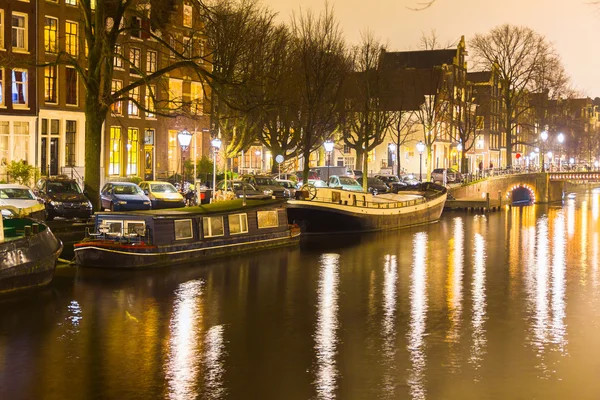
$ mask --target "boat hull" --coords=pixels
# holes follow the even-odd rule
[[[62,243],[53,234],[48,228],[37,234],[30,236],[4,242],[0,244],[0,295],[43,286],[49,284],[54,275],[57,260],[62,250]]]
[[[298,224],[304,234],[334,233],[341,232],[362,232],[390,230],[429,223],[439,220],[446,200],[446,192],[436,197],[419,204],[398,208],[370,208],[357,206],[309,201],[290,201],[288,205],[288,218],[290,223]]]
[[[148,268],[155,267],[174,266],[178,264],[236,254],[295,244],[299,241],[299,231],[287,231],[252,237],[244,237],[235,241],[227,240],[221,240],[205,241],[176,246],[120,246],[110,242],[96,241],[81,242],[75,246],[75,258],[78,265],[89,267],[127,269]]]

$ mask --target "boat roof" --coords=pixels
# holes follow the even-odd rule
[[[169,209],[145,210],[133,211],[111,212],[96,212],[95,215],[123,215],[150,216],[156,218],[163,218],[189,216],[203,214],[207,214],[224,213],[238,211],[282,205],[287,201],[279,199],[256,200],[254,199],[246,199],[246,206],[243,205],[243,199],[236,199],[234,200],[217,202],[209,204],[190,207],[186,207]]]

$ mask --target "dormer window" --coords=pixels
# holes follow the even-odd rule
[[[130,24],[131,30],[131,37],[133,37],[141,39],[142,35],[141,36],[142,19],[136,16],[132,16],[131,21],[131,26]]]

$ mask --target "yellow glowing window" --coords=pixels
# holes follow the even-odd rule
[[[122,101],[117,101],[111,105],[111,109],[114,114],[118,115],[122,115]],[[113,79],[112,83],[111,92],[112,93],[114,93],[122,89],[123,82],[120,80]]]
[[[120,161],[121,131],[121,127],[113,126],[110,130],[110,140],[109,144],[110,148],[109,155],[109,175],[119,175],[120,171]]]
[[[276,210],[272,210],[268,211],[257,211],[258,228],[272,228],[278,226],[278,216]]]
[[[139,130],[136,128],[129,128],[127,134],[128,138],[127,139],[127,175],[137,175],[138,171],[138,164],[139,142]]]
[[[210,237],[220,236],[224,236],[223,216],[217,217],[203,217],[203,235],[205,238]]]
[[[57,68],[56,64],[51,66],[46,66],[44,72],[45,99],[46,103],[57,103],[56,86],[57,72]]]
[[[76,22],[66,21],[65,26],[65,49],[68,54],[75,56],[78,54],[78,25]]]
[[[138,105],[140,102],[140,87],[135,87],[137,88],[132,89],[129,96],[130,98],[128,108],[128,114],[132,116],[139,116],[139,110]]]
[[[53,17],[49,17],[45,17],[44,34],[44,43],[45,51],[51,53],[56,53],[58,50],[58,19]]]
[[[146,88],[145,105],[147,111],[146,112],[146,117],[149,118],[154,118],[156,117],[155,113],[156,109],[155,100],[157,94],[156,91],[156,86],[151,85]]]

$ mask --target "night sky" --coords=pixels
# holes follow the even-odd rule
[[[600,6],[591,5],[592,0],[439,0],[431,7],[423,11],[411,11],[408,7],[416,7],[420,0],[339,0],[330,2],[334,7],[336,15],[349,43],[357,43],[363,30],[370,28],[381,42],[389,44],[389,50],[401,50],[418,49],[421,34],[434,28],[442,43],[455,42],[464,34],[467,39],[477,33],[483,33],[500,24],[507,23],[527,26],[546,36],[555,46],[562,58],[567,72],[571,77],[573,87],[589,97],[600,97],[600,53],[597,49],[600,36]],[[263,0],[264,4],[279,13],[281,21],[288,21],[292,11],[297,11],[301,8],[320,12],[324,6],[324,0]]]

